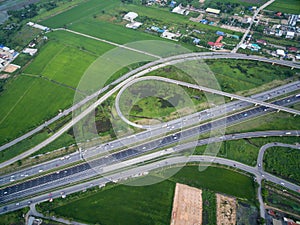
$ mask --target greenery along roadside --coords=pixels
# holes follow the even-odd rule
[[[56,215],[83,221],[86,223],[103,223],[109,225],[120,224],[124,225],[141,224],[168,224],[170,220],[174,190],[176,182],[187,184],[202,189],[209,189],[214,192],[220,192],[246,199],[254,205],[256,201],[254,183],[252,178],[233,171],[222,168],[209,167],[200,173],[197,166],[186,166],[179,171],[176,175],[162,182],[147,186],[139,186],[121,185],[110,185],[100,190],[89,191],[85,193],[76,194],[69,196],[65,199],[56,199],[51,203],[41,203],[38,207],[44,213],[51,215]],[[157,174],[153,174],[139,180],[140,182],[147,178],[153,181],[157,181],[157,176],[164,175],[172,173],[173,168],[169,169],[164,169]],[[213,200],[213,192],[205,191],[205,199],[209,198],[211,205]]]
[[[295,149],[282,147],[272,147],[267,150],[264,156],[264,166],[266,171],[281,177],[299,185],[300,183],[300,163],[299,165],[300,157],[300,151],[299,149]]]

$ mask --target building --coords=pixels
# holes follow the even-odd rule
[[[288,24],[290,26],[295,27],[297,22],[299,18],[299,16],[297,15],[292,15],[289,17]]]
[[[256,42],[260,44],[267,45],[267,41],[263,40],[259,39],[261,40],[256,40]]]
[[[180,5],[179,5],[173,9],[172,12],[175,13],[179,14],[184,15],[184,14],[186,10],[185,8]]]
[[[134,21],[134,22],[127,24],[126,23],[126,27],[132,29],[136,29],[140,27],[143,23]]]
[[[28,54],[32,56],[35,55],[38,50],[39,49],[25,48],[23,51],[23,53]]]
[[[27,25],[33,27],[37,29],[39,29],[43,31],[48,31],[51,29],[47,27],[42,25],[31,22],[28,22]]]
[[[277,49],[276,52],[277,55],[280,56],[285,56],[285,54],[284,50],[280,49]]]
[[[200,39],[196,38],[194,38],[193,42],[196,46],[197,45],[200,43]]]
[[[297,52],[298,50],[298,48],[294,47],[289,47],[286,49],[290,52]]]
[[[217,31],[216,34],[219,36],[224,36],[225,34],[225,33],[221,31]]]
[[[258,51],[262,48],[257,44],[254,43],[250,45],[252,46],[250,47],[251,51]]]
[[[295,35],[295,32],[288,31],[286,34],[286,38],[291,39],[293,39]]]
[[[208,42],[207,44],[213,48],[216,49],[220,49],[224,46],[222,42],[221,44],[221,42],[223,38],[223,36],[219,36],[215,42]]]
[[[220,10],[211,8],[207,8],[205,11],[207,12],[205,13],[211,13],[212,14],[219,15],[220,14]]]
[[[124,15],[123,19],[131,22],[134,22],[134,19],[138,17],[138,14],[134,12],[128,12],[128,13]]]
[[[162,37],[168,39],[177,41],[176,37],[177,38],[178,38],[182,35],[178,33],[177,34],[173,33],[170,32],[166,30],[166,31],[163,32],[161,36]]]

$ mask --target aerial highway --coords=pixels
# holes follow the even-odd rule
[[[206,163],[215,163],[232,167],[236,168],[240,170],[245,171],[252,174],[256,177],[262,177],[276,184],[282,185],[280,184],[285,181],[285,188],[296,191],[299,191],[299,186],[291,183],[279,178],[272,175],[268,173],[259,171],[257,167],[253,167],[231,160],[222,158],[207,156],[190,156],[189,157],[183,156],[169,158],[158,161],[131,169],[109,175],[108,177],[104,177],[83,183],[77,184],[73,186],[62,188],[51,192],[51,198],[56,198],[76,192],[85,190],[91,187],[98,186],[102,187],[109,182],[114,181],[126,180],[127,178],[134,177],[146,174],[150,171],[159,169],[163,167],[173,165],[184,164],[187,162],[193,162]],[[30,204],[49,200],[49,193],[45,193],[35,197],[29,197],[21,201],[12,203],[5,205],[0,208],[0,214],[19,209],[29,205]],[[141,159],[142,162],[145,159]]]
[[[153,127],[153,125],[143,125],[134,123],[130,121],[125,117],[120,109],[119,102],[120,102],[120,98],[124,91],[129,87],[138,82],[151,80],[158,81],[162,81],[164,82],[178,85],[195,89],[206,92],[228,97],[232,99],[237,99],[246,102],[252,103],[252,104],[264,106],[275,109],[291,113],[295,115],[300,115],[300,111],[278,105],[270,104],[270,103],[251,98],[252,97],[245,97],[234,94],[228,93],[218,90],[206,87],[177,80],[156,76],[148,76],[144,77],[138,78],[128,83],[124,86],[122,88],[118,93],[116,98],[115,105],[118,116],[124,121],[130,125],[133,126],[140,128],[148,129]],[[162,125],[157,125],[160,126]]]
[[[205,112],[199,112],[177,119],[168,122],[166,128],[163,124],[161,128],[153,128],[150,135],[149,131],[144,131],[135,135],[119,139],[108,143],[108,146],[110,146],[110,150],[114,150],[118,148],[122,143],[125,145],[131,145],[138,141],[145,141],[148,137],[152,135],[152,137],[157,136],[164,134],[169,130],[175,130],[179,128],[193,125],[205,120],[214,118],[239,110],[243,109],[251,105],[250,103],[239,101],[233,101],[235,102],[226,103],[224,108],[222,105],[222,109],[227,109],[222,111],[217,106],[210,109]],[[26,178],[26,177],[35,175],[40,173],[40,171],[46,171],[58,167],[76,162],[82,160],[81,154],[91,153],[89,152],[94,152],[97,148],[93,148],[89,149],[85,149],[82,153],[76,152],[68,156],[55,159],[45,163],[38,165],[10,174],[5,175],[0,177],[0,185],[2,185],[15,181]],[[292,91],[299,89],[300,85],[300,81],[296,81],[264,92],[253,95],[251,98],[255,98],[263,101],[274,98]]]
[[[264,105],[232,115],[225,118],[218,119],[211,122],[187,129],[164,137],[159,140],[150,141],[139,145],[134,148],[129,148],[118,152],[112,153],[108,156],[107,156],[74,166],[59,172],[55,172],[13,185],[0,190],[0,202],[3,203],[11,201],[15,199],[32,195],[36,193],[79,181],[85,178],[89,178],[98,174],[99,170],[100,169],[106,166],[110,166],[114,167],[118,162],[128,160],[158,148],[165,148],[170,145],[178,142],[182,140],[188,139],[196,135],[210,132],[211,128],[217,129],[225,123],[230,125],[244,120],[247,118],[255,118],[255,117],[266,113]],[[273,104],[288,105],[300,101],[300,98],[296,96],[274,101]],[[298,131],[292,134],[294,135],[298,135]],[[218,137],[222,140],[223,140],[223,137]],[[286,99],[290,100],[288,103]],[[274,109],[267,109],[272,111]],[[291,135],[287,132],[287,135]],[[199,143],[201,143],[200,139]]]
[[[97,97],[110,89],[110,87],[116,85],[141,71],[146,70],[154,66],[162,63],[166,63],[174,60],[183,59],[187,59],[191,57],[195,59],[219,59],[223,58],[240,59],[260,61],[274,64],[281,65],[293,68],[300,68],[300,65],[295,63],[291,61],[286,61],[274,59],[270,59],[262,57],[242,54],[232,53],[203,52],[201,53],[191,53],[173,56],[165,58],[160,59],[149,63],[145,65],[131,71],[127,73],[115,81],[83,99],[83,100],[75,104],[71,107],[65,110],[61,113],[49,120],[45,122],[36,128],[21,136],[1,146],[0,147],[0,151],[4,150],[35,134],[52,123],[67,115],[75,110],[79,108],[86,103],[96,99]],[[23,157],[19,157],[16,161],[20,159]],[[0,165],[1,168],[5,165]],[[47,142],[52,141],[51,139]],[[53,140],[57,138],[56,136]]]
[[[184,127],[191,126],[200,122],[226,115],[232,113],[250,106],[250,104],[246,102],[238,101],[227,103],[223,106],[221,106],[221,111],[219,106],[214,107],[208,110],[201,111],[181,118],[170,121],[165,125],[161,125],[161,127],[153,128],[151,131],[147,130],[137,134],[130,136],[122,138],[106,143],[104,147],[97,146],[90,149],[86,149],[81,152],[76,152],[68,156],[55,159],[45,163],[33,167],[9,174],[0,177],[0,185],[2,185],[31,176],[38,174],[42,171],[44,171],[65,165],[80,161],[81,159],[89,157],[88,155],[92,156],[98,153],[99,150],[103,152],[116,150],[121,147],[135,144],[136,142],[145,141],[151,137],[159,137],[167,132],[180,129]],[[251,98],[259,99],[262,101],[268,100],[279,96],[283,94],[287,94],[288,92],[298,90],[300,86],[300,81],[296,81],[267,91],[265,92],[253,95]],[[267,112],[267,108],[263,110]],[[290,100],[286,100],[287,102]]]
[[[129,82],[141,76],[146,75],[149,71],[150,68],[152,71],[166,66],[184,62],[187,61],[206,59],[229,58],[234,59],[247,59],[279,64],[281,65],[290,66],[294,68],[300,68],[300,66],[290,61],[286,61],[269,59],[261,57],[253,56],[249,56],[242,54],[232,53],[221,55],[223,54],[212,54],[214,53],[208,55],[196,53],[191,53],[189,54],[180,55],[184,58],[179,58],[180,56],[176,56],[174,60],[168,61],[168,59],[161,59],[165,61],[165,62],[151,67],[147,69],[139,72],[130,77],[118,84],[108,91],[101,97],[96,101],[89,105],[89,107],[82,112],[82,113],[75,117],[54,134],[53,135],[36,146],[0,164],[0,168],[7,166],[32,154],[44,147],[50,143],[55,140],[68,130],[79,121],[85,117],[108,98],[119,90],[125,85]],[[174,57],[171,58],[174,59]]]
[[[246,102],[238,101],[234,101],[225,104],[224,106],[218,106],[202,111],[177,119],[170,121],[165,125],[163,124],[159,127],[153,128],[151,131],[147,130],[131,136],[126,137],[107,143],[105,151],[108,150],[112,151],[124,145],[132,145],[136,142],[140,141],[144,141],[152,137],[164,135],[165,133],[169,131],[181,129],[184,127],[191,126],[198,123],[206,120],[216,118],[228,114],[232,113],[245,108],[251,106],[251,104]],[[55,159],[41,165],[32,167],[28,170],[23,170],[19,173],[17,172],[0,177],[0,185],[13,181],[25,178],[39,173],[39,171],[45,171],[59,166],[68,164],[73,163],[82,159],[78,151],[69,156],[63,157],[59,159]],[[269,100],[279,96],[300,89],[300,81],[296,81],[264,92],[253,95],[250,97],[264,101]],[[83,150],[82,155],[94,153],[96,150],[95,146],[94,148],[88,149]]]

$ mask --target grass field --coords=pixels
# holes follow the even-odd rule
[[[286,79],[296,74],[296,71],[292,71],[286,67],[276,66],[266,63],[254,61],[240,60],[232,60],[223,59],[219,60],[205,60],[209,67],[215,75],[221,86],[223,91],[230,92],[245,91],[273,81]]]
[[[0,97],[1,116],[0,125],[0,143],[3,143],[14,138],[35,127],[39,124],[57,114],[59,109],[63,109],[72,104],[76,87],[82,75],[88,66],[100,55],[113,48],[110,45],[69,33],[61,31],[57,31],[49,34],[49,41],[40,51],[31,64],[18,77],[11,80],[6,86]]]
[[[76,220],[94,224],[99,223],[99,224],[114,225],[118,224],[127,225],[138,224],[143,225],[156,224],[160,224],[164,225],[170,222],[174,189],[176,181],[200,188],[211,188],[212,191],[219,191],[231,195],[235,195],[240,198],[245,198],[252,202],[255,202],[255,191],[253,187],[253,182],[251,178],[229,170],[211,167],[200,173],[197,166],[189,166],[183,168],[180,172],[173,177],[160,183],[149,186],[137,186],[139,187],[118,185],[111,188],[108,187],[103,190],[86,194],[76,194],[63,200],[61,199],[54,200],[54,203],[43,203],[39,206],[44,212],[48,211],[51,215],[55,214]],[[213,200],[211,191],[205,197]],[[173,169],[168,169],[163,172],[168,173]],[[155,175],[150,179],[157,179]]]
[[[27,206],[26,208],[22,209],[9,213],[2,215],[0,215],[0,225],[6,225],[10,224],[17,225],[21,225],[25,223],[25,219],[23,218],[23,214],[26,214],[28,212],[29,208]]]
[[[219,157],[227,158],[252,166],[256,165],[258,153],[260,148],[264,145],[268,143],[274,142],[278,142],[290,144],[294,144],[299,141],[299,137],[267,137],[265,138],[256,138],[236,140],[226,141],[222,142],[220,149],[217,155]],[[206,149],[206,145],[202,146],[196,147],[194,154],[199,155],[203,154]]]
[[[294,149],[281,147],[272,147],[267,150],[264,156],[264,164],[265,170],[277,176],[279,176],[290,181],[299,185],[300,183],[300,167],[299,163],[300,157],[300,152],[298,149]]]
[[[57,85],[43,79],[24,76],[19,76],[8,84],[5,91],[1,94],[0,108],[2,109],[0,113],[1,120],[0,121],[0,143],[7,141],[20,135],[27,130],[35,127],[43,121],[52,117],[58,113],[58,110],[70,106],[74,91]]]
[[[169,179],[175,182],[183,183],[195,187],[208,189],[219,193],[223,193],[241,198],[247,199],[249,202],[255,203],[256,199],[253,179],[244,175],[226,169],[222,169],[214,167],[209,167],[200,173],[197,166],[188,166],[183,168],[177,173]],[[169,169],[164,171],[165,174],[171,173],[173,169]]]
[[[202,218],[203,224],[210,225],[215,225],[216,223],[216,196],[214,192],[204,189],[202,191],[202,195],[203,209]]]
[[[266,10],[280,11],[284,13],[300,14],[300,1],[298,0],[277,0],[265,9],[268,9]]]
[[[169,223],[172,206],[173,194],[175,186],[175,183],[168,181],[164,181],[164,182],[150,186],[134,187],[121,185],[104,191],[100,191],[97,193],[83,199],[76,200],[68,204],[53,209],[54,213],[59,215],[81,221],[93,224],[101,224],[114,225],[118,224],[122,225],[143,224],[157,224],[164,225]]]
[[[148,27],[153,25],[160,26],[166,26],[175,32],[178,30],[186,34],[186,29],[192,30],[195,29],[199,29],[207,32],[200,38],[203,39],[212,38],[212,34],[216,39],[215,30],[222,30],[228,33],[234,33],[231,31],[219,28],[189,21],[187,17],[172,13],[170,13],[168,8],[148,7],[132,4],[124,4],[117,0],[109,1],[103,1],[90,0],[79,5],[67,11],[43,21],[41,23],[52,28],[64,27],[111,41],[121,44],[142,40],[163,40],[157,35],[149,34],[143,31]],[[131,29],[125,28],[125,23],[122,19],[122,15],[130,11],[138,12],[139,16],[137,20],[144,23],[143,27],[136,31]],[[197,50],[200,51],[199,47]]]
[[[261,116],[235,125],[227,128],[226,133],[250,132],[254,131],[275,130],[284,130],[288,129],[295,130],[299,129],[298,125],[300,121],[300,117],[294,117],[292,114],[282,112],[276,113],[277,112]]]

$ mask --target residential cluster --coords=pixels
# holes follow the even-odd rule
[[[299,225],[300,223],[300,221],[296,221],[292,219],[286,217],[283,213],[279,212],[275,212],[275,211],[271,209],[266,211],[268,212],[266,219],[266,224],[269,225]]]
[[[0,45],[0,71],[2,71],[6,69],[9,65],[9,64],[20,54],[13,49],[10,49],[10,48],[1,44]]]
[[[157,34],[164,38],[176,41],[180,40],[203,47],[209,48],[212,50],[232,50],[238,43],[242,34],[246,31],[251,23],[253,27],[243,43],[239,46],[244,53],[250,51],[256,54],[262,54],[289,60],[300,60],[300,52],[297,47],[297,42],[300,38],[300,15],[290,14],[286,14],[282,12],[276,12],[265,10],[261,11],[255,18],[254,16],[258,9],[257,6],[241,7],[236,10],[229,12],[221,8],[196,8],[191,5],[184,6],[180,3],[173,0],[169,1],[165,0],[147,0],[145,5],[150,6],[155,4],[161,7],[169,7],[171,13],[179,14],[184,16],[188,16],[191,21],[220,28],[220,31],[212,31],[217,29],[203,28],[202,30],[196,29],[182,29],[182,27],[174,27],[169,24],[159,23],[151,23],[144,21],[146,32]],[[122,18],[130,22],[126,27],[136,29],[144,24],[135,20],[138,16],[138,12],[129,12]],[[232,31],[224,33],[221,28]],[[286,40],[281,43],[280,39]]]

